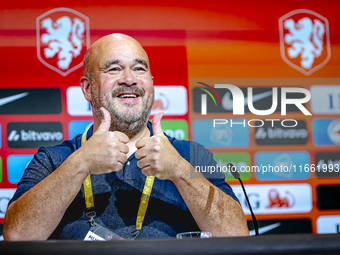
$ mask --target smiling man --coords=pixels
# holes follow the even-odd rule
[[[85,97],[92,104],[94,124],[87,132],[57,146],[41,148],[27,167],[16,192],[9,204],[4,223],[4,238],[8,240],[41,240],[61,238],[93,240],[120,238],[150,238],[173,237],[178,233],[198,230],[211,232],[213,236],[248,235],[245,216],[234,194],[221,173],[206,179],[199,173],[193,174],[195,165],[217,165],[210,152],[197,143],[177,140],[164,134],[161,125],[162,113],[155,115],[151,124],[148,119],[154,100],[153,78],[150,71],[149,61],[146,53],[137,41],[127,35],[113,34],[101,38],[90,47],[84,58],[84,76],[79,80]]]

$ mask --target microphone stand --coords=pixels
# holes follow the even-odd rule
[[[252,220],[253,222],[256,235],[256,236],[259,235],[258,228],[257,220],[256,219],[255,214],[254,214],[250,203],[245,189],[242,180],[240,179],[240,175],[235,166],[231,163],[230,162],[227,166],[227,167],[232,174],[234,178],[239,180],[240,183],[242,188],[247,202],[249,207],[250,213],[251,211]],[[235,169],[235,171],[231,170],[234,169]]]

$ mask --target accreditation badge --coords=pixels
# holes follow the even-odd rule
[[[124,240],[124,239],[110,230],[98,224],[94,221],[93,221],[91,225],[91,227],[89,231],[84,239],[84,241],[100,241],[119,240]]]

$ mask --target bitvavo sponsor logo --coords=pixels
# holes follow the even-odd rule
[[[34,155],[11,155],[7,157],[7,171],[8,181],[12,184],[17,184],[20,180],[23,175],[24,171],[29,163],[32,159]]]
[[[259,214],[274,214],[297,213],[307,213],[311,211],[312,207],[312,195],[311,186],[308,184],[269,184],[267,185],[245,185],[246,190],[254,213]],[[245,214],[249,215],[250,213],[242,188],[238,185],[231,185],[233,190],[240,202],[242,207]]]
[[[57,144],[63,140],[62,124],[58,122],[22,122],[18,123],[8,123],[7,128],[7,140],[9,148],[36,148],[42,146],[48,146]]]
[[[21,129],[20,134],[18,130],[12,130],[9,136],[8,137],[8,141],[19,141],[17,140],[26,141],[61,141],[63,136],[61,132],[38,132],[34,130],[26,130],[28,131],[22,130]]]
[[[247,147],[249,144],[249,129],[246,125],[245,128],[238,128],[238,126],[226,124],[228,125],[213,126],[214,119],[205,119],[203,120],[195,120],[193,123],[193,140],[207,147],[213,148],[232,147]],[[241,123],[241,124],[245,122],[245,120],[232,120],[236,123]]]
[[[256,178],[263,181],[268,180],[291,180],[308,179],[310,175],[310,170],[307,171],[305,167],[310,165],[310,157],[308,152],[302,151],[283,151],[281,152],[259,152],[255,154],[255,166],[259,169],[256,172]]]
[[[340,119],[314,119],[312,123],[313,131],[313,141],[316,146],[321,146],[340,145]]]
[[[232,103],[233,115],[244,115],[244,108],[247,103],[250,112],[256,115],[262,116],[269,115],[275,112],[277,108],[278,104],[278,87],[273,87],[271,92],[272,98],[272,104],[270,109],[264,110],[254,109],[253,101],[260,100],[253,95],[253,87],[248,87],[247,91],[248,93],[247,100],[245,103],[245,98],[243,93],[241,89],[234,85],[226,84],[217,84],[213,87],[208,85],[204,83],[198,82],[213,91],[215,95],[218,99],[220,104],[223,105],[222,100],[214,88],[217,88],[218,89],[228,89],[233,97]],[[303,114],[308,115],[312,114],[305,108],[303,104],[308,102],[311,97],[311,93],[307,89],[295,87],[282,87],[281,90],[281,115],[285,117],[287,110],[287,105],[295,105]],[[201,115],[207,115],[207,95],[211,97],[216,105],[217,105],[216,101],[213,95],[206,89],[202,88],[207,94],[201,94]],[[247,122],[248,126],[253,127],[261,127],[264,125],[264,121],[272,122],[272,127],[274,127],[274,123],[280,119],[267,119],[263,120],[259,119],[252,119]],[[294,127],[298,124],[296,120],[292,119],[279,121],[284,128],[285,127]],[[234,124],[232,120],[224,119],[214,119],[213,124],[216,125],[224,125],[229,123],[231,126]],[[292,99],[287,97],[287,93],[300,93],[306,96],[303,98],[296,98]],[[285,121],[294,122],[294,125],[288,125]],[[271,94],[267,94],[260,97],[266,97]],[[260,125],[253,125],[257,122],[260,122]],[[242,126],[246,126],[246,122],[244,122]]]
[[[271,123],[266,123],[261,127],[256,127],[255,137],[257,145],[268,145],[301,144],[307,144],[307,139],[308,133],[306,127],[306,122],[302,120],[297,120],[298,124],[294,127],[286,128],[288,127],[281,127],[278,123],[274,123],[274,127],[271,127]]]

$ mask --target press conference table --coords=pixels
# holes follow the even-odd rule
[[[174,239],[152,239],[130,240],[103,242],[66,241],[23,242],[0,242],[0,254],[16,254],[35,255],[44,254],[52,255],[57,254],[66,255],[71,254],[88,255],[101,254],[99,255],[114,254],[129,254],[134,255],[145,254],[149,255],[182,254],[190,254],[194,255],[203,254],[288,254],[340,254],[340,234],[334,234],[320,235],[314,234],[296,234],[292,235],[267,235],[247,237],[214,238],[206,239],[184,239],[180,240]]]

